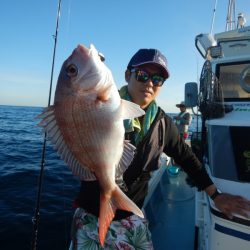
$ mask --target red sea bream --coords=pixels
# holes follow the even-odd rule
[[[73,52],[67,60],[63,63],[57,84],[54,101],[54,104],[48,108],[39,116],[42,120],[40,124],[45,130],[50,140],[61,157],[71,169],[73,173],[78,176],[83,180],[98,180],[101,190],[100,201],[99,224],[99,236],[101,245],[104,245],[106,233],[117,209],[127,210],[132,212],[139,216],[143,217],[143,213],[120,189],[116,184],[115,179],[121,176],[132,160],[135,148],[128,142],[124,140],[124,131],[123,120],[141,116],[145,113],[138,105],[121,99],[113,79],[111,71],[107,67],[101,60],[95,47],[91,44],[89,49],[80,44]]]

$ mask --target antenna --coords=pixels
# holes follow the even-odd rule
[[[226,22],[226,31],[229,31],[235,29],[235,0],[229,0],[228,6],[228,10]]]
[[[215,17],[216,10],[217,4],[217,0],[215,0],[215,3],[213,11],[213,16],[211,25],[210,34],[214,33],[213,32],[213,29]]]

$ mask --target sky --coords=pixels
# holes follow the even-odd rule
[[[52,105],[58,75],[63,62],[79,43],[88,46],[92,43],[106,58],[105,62],[112,72],[115,81],[118,88],[126,84],[123,76],[128,62],[135,52],[141,48],[157,48],[167,57],[170,74],[170,78],[165,82],[156,102],[167,112],[179,112],[175,105],[184,99],[184,93],[185,83],[198,81],[204,61],[195,48],[195,36],[201,33],[210,33],[216,0],[125,0],[62,0],[54,67],[52,94]],[[48,104],[52,65],[53,52],[55,39],[58,0],[10,0],[1,2],[0,15],[0,105],[33,106],[46,107]],[[228,0],[217,0],[213,29],[213,33],[225,32]],[[243,12],[248,21],[246,25],[250,25],[250,9],[249,0],[238,0],[236,4],[236,14]]]

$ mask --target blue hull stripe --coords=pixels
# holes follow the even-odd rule
[[[216,230],[222,233],[232,236],[248,241],[250,241],[250,234],[245,233],[229,228],[222,226],[216,223],[215,224],[215,230]]]

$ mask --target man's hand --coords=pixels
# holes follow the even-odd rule
[[[233,195],[225,193],[221,193],[221,194],[217,196],[214,200],[215,206],[224,214],[231,219],[233,218],[233,213],[238,214],[244,217],[249,218],[250,218],[250,201],[242,197],[237,195]]]

